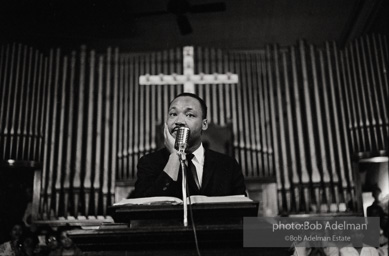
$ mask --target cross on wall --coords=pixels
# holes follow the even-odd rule
[[[194,48],[191,46],[187,46],[183,48],[183,60],[184,74],[176,74],[174,73],[170,75],[158,74],[160,75],[152,75],[148,74],[140,76],[139,81],[139,85],[173,85],[184,84],[184,92],[195,93],[195,84],[234,84],[238,83],[238,75],[227,72],[226,74],[220,74],[216,73],[212,74],[203,74],[205,73],[194,74]]]

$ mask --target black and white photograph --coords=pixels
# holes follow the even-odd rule
[[[313,256],[360,255],[387,256],[389,224],[389,163],[388,0],[115,0],[66,0],[18,1],[4,0],[0,5],[0,256],[107,255],[274,255]],[[321,222],[344,223],[328,227],[332,230],[317,230]]]

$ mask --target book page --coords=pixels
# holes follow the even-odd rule
[[[254,201],[249,198],[242,195],[220,196],[211,196],[193,195],[194,196],[190,196],[191,201],[190,199],[191,204],[195,204],[212,203],[231,203],[248,202],[252,202]]]
[[[138,198],[124,199],[112,205],[116,206],[133,205],[178,205],[183,203],[181,199],[174,197],[165,197],[161,196],[159,197],[150,197]]]

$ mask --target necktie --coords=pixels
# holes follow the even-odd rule
[[[198,189],[200,189],[200,185],[197,174],[196,168],[193,163],[192,160],[194,156],[193,154],[187,154],[188,168],[190,173],[191,173],[194,180],[196,184]]]

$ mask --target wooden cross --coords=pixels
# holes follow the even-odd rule
[[[194,74],[194,50],[192,46],[187,46],[183,48],[183,60],[184,74],[178,74],[166,75],[162,74],[156,75],[152,75],[148,74],[140,76],[139,81],[139,85],[171,85],[184,84],[184,92],[195,93],[195,84],[229,84],[238,83],[238,75],[227,72],[226,74],[220,74],[216,73],[212,74],[206,74],[202,73],[198,74]]]

